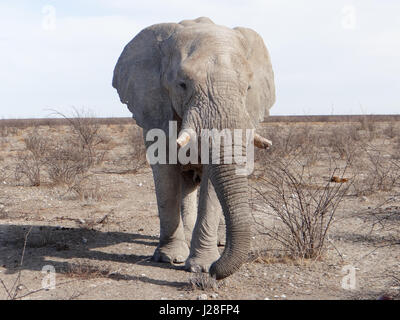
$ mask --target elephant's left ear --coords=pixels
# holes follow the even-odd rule
[[[253,30],[248,28],[238,27],[234,29],[244,38],[245,46],[248,51],[246,55],[253,73],[253,76],[248,93],[246,102],[247,110],[253,121],[255,121],[255,125],[264,120],[264,117],[269,115],[269,110],[275,102],[275,93],[274,74],[272,68],[270,56],[268,51],[261,36]]]

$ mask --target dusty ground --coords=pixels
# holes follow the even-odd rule
[[[394,298],[398,293],[400,284],[393,276],[398,276],[400,269],[399,223],[400,217],[400,196],[398,184],[388,190],[346,196],[337,211],[326,245],[326,251],[320,258],[304,260],[276,256],[272,239],[255,231],[249,261],[235,274],[212,287],[205,285],[205,291],[191,284],[202,277],[184,271],[181,265],[175,266],[149,261],[158,243],[159,225],[154,187],[151,170],[146,166],[135,173],[138,149],[132,149],[132,124],[103,124],[99,132],[108,139],[97,148],[104,151],[104,158],[91,169],[91,176],[85,190],[79,193],[63,184],[50,183],[45,173],[39,186],[31,186],[27,179],[15,177],[15,170],[23,154],[27,154],[24,139],[35,133],[34,128],[3,128],[0,143],[0,280],[0,299],[16,298],[32,299],[195,299],[204,293],[210,299],[376,299],[384,294]],[[399,147],[398,134],[374,129],[378,133],[370,140],[390,153]],[[71,134],[70,128],[60,125],[50,126],[44,125],[35,129],[42,135],[54,140]],[[53,266],[56,272],[56,286],[54,290],[42,290],[42,282],[47,276],[42,271],[44,266]],[[344,289],[341,284],[351,268],[355,273],[355,289]],[[325,131],[340,127],[338,123],[310,123],[309,126]],[[265,126],[272,131],[300,124],[273,123]],[[318,158],[315,162],[316,172],[323,172],[325,162]],[[383,216],[385,224],[377,224]],[[257,183],[255,179],[250,179],[252,185]],[[359,127],[360,131],[370,129]],[[396,122],[394,130],[399,129]]]

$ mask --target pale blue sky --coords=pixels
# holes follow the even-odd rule
[[[112,72],[118,57],[126,43],[145,27],[160,22],[174,22],[206,15],[219,25],[251,27],[261,35],[270,51],[276,78],[277,101],[270,114],[380,114],[399,113],[400,109],[400,0],[342,0],[328,1],[306,0],[229,0],[173,1],[155,0],[138,1],[126,0],[89,0],[71,1],[51,0],[7,1],[0,2],[0,118],[48,117],[53,109],[69,114],[72,107],[88,109],[100,117],[130,116],[129,111],[120,103],[116,91],[111,87]]]

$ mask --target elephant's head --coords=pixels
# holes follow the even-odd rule
[[[114,72],[113,85],[118,91],[121,101],[127,105],[138,125],[146,129],[160,128],[168,132],[168,121],[178,120],[181,125],[180,129],[187,128],[193,129],[199,136],[202,129],[253,129],[268,113],[275,100],[275,90],[272,69],[268,52],[260,36],[251,29],[243,28],[232,29],[217,25],[207,18],[199,18],[192,21],[183,21],[179,24],[171,23],[153,25],[143,30],[127,45],[118,61]],[[250,246],[250,224],[246,176],[235,175],[235,164],[210,164],[210,176],[225,215],[227,227],[227,240],[224,252],[219,260],[211,266],[210,273],[218,279],[223,278],[235,272],[246,259]]]

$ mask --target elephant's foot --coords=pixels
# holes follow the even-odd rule
[[[220,255],[217,249],[214,251],[205,253],[199,256],[193,256],[188,258],[185,263],[185,269],[191,272],[209,272],[209,269],[212,263],[219,259]]]
[[[189,250],[188,246],[185,241],[181,240],[177,240],[161,246],[158,246],[153,255],[152,260],[158,262],[165,262],[173,264],[185,262],[189,254]]]

